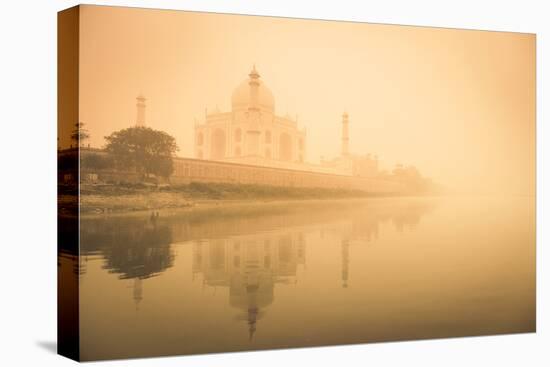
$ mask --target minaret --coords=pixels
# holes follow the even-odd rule
[[[260,76],[255,67],[253,64],[253,68],[249,74],[250,97],[250,101],[249,110],[255,110],[259,109],[258,101],[259,87],[260,82],[259,81]]]
[[[260,138],[261,132],[259,126],[260,119],[259,90],[260,82],[259,80],[260,76],[254,65],[249,75],[249,80],[250,100],[248,108],[249,112],[248,115],[249,127],[246,133],[245,141],[246,143],[246,155],[251,156],[258,156],[260,153]]]
[[[137,108],[136,127],[145,127],[146,123],[145,122],[145,113],[146,103],[145,105],[146,98],[141,94],[136,98],[137,102],[136,107]]]
[[[349,154],[349,124],[348,115],[346,111],[342,116],[342,156],[348,156]]]

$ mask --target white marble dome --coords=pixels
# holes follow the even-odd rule
[[[242,82],[234,91],[231,98],[233,110],[247,109],[250,104],[250,87],[249,83],[252,78],[248,78]],[[274,112],[275,105],[275,101],[273,95],[271,91],[260,78],[255,68],[254,67],[250,74],[251,75],[255,74],[258,78],[259,87],[258,88],[258,101],[260,108]]]

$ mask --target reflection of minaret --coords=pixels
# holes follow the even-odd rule
[[[136,107],[137,108],[136,127],[145,127],[146,124],[145,119],[145,113],[146,103],[145,105],[146,98],[141,94],[136,98],[137,102]]]
[[[251,241],[246,243],[246,253],[244,267],[244,278],[243,276],[247,302],[247,321],[249,328],[249,340],[252,340],[254,333],[256,330],[256,324],[258,317],[260,303],[262,299],[264,287],[268,284],[268,294],[272,295],[272,281],[271,274],[263,271],[260,264],[260,260],[263,256],[262,255],[261,247],[257,241]]]
[[[256,330],[256,323],[259,310],[257,307],[252,307],[248,309],[248,316],[249,334],[249,340],[250,342],[253,338],[254,334]]]
[[[342,156],[347,156],[349,153],[349,124],[348,115],[346,111],[342,116]]]
[[[349,267],[349,240],[345,239],[346,240],[342,240],[342,284],[343,289],[348,287]]]
[[[143,299],[142,285],[142,281],[139,277],[134,279],[133,290],[133,297],[136,308],[136,310],[139,310],[139,305],[142,299]]]

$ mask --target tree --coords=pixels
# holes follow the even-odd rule
[[[117,166],[122,169],[133,169],[145,176],[152,174],[163,177],[167,177],[171,175],[173,171],[173,162],[172,158],[174,154],[178,149],[174,138],[168,134],[162,131],[154,130],[148,127],[133,127],[114,132],[105,138],[107,142],[106,151],[111,154]]]
[[[81,122],[79,122],[75,124],[75,129],[72,131],[71,136],[71,140],[73,140],[74,141],[76,146],[82,146],[84,141],[88,139],[89,139],[90,136],[87,129],[84,128],[85,123]]]
[[[398,163],[392,173],[393,180],[403,183],[410,191],[418,193],[422,193],[430,191],[433,187],[433,183],[428,179],[423,177],[415,166],[404,166]]]
[[[93,153],[95,154],[86,154],[81,157],[81,168],[91,170],[99,170],[108,169],[112,167],[111,157],[108,155],[104,155]]]

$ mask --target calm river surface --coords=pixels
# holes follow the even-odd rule
[[[533,198],[511,197],[503,198],[406,198],[267,204],[165,213],[153,218],[150,214],[85,218],[81,219],[80,319],[82,360],[231,351],[509,333],[535,331],[535,222]]]

